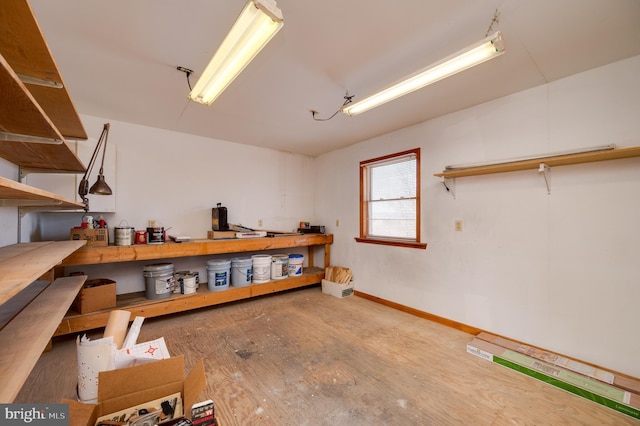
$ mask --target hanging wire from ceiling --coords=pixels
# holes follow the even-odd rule
[[[342,109],[345,106],[352,102],[352,100],[355,95],[349,95],[348,91],[347,91],[344,97],[345,100],[341,107],[335,112],[330,116],[326,118],[319,118],[315,116],[319,113],[315,110],[311,110],[312,116],[315,121],[326,121],[330,120],[336,116]]]
[[[187,82],[189,89],[189,91],[192,91],[192,87],[191,86],[189,77],[193,72],[193,70],[181,66],[177,66],[177,70],[185,73],[186,74]]]
[[[493,32],[493,28],[495,24],[499,24],[499,19],[500,13],[498,9],[496,7],[493,17],[485,34],[485,37],[487,37]]]

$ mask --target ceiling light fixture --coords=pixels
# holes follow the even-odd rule
[[[250,0],[246,5],[235,23],[214,55],[189,95],[189,99],[209,106],[230,84],[283,26],[283,15],[274,0]]]
[[[364,112],[419,89],[501,55],[505,52],[505,47],[501,32],[500,31],[437,62],[425,68],[395,84],[376,93],[360,101],[348,105],[342,108],[342,112],[352,116]]]

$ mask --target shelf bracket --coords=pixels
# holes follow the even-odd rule
[[[451,194],[454,199],[456,199],[455,188],[455,178],[448,178],[444,177],[442,183],[445,189]]]
[[[543,163],[540,163],[538,171],[539,173],[543,173],[547,190],[547,193],[550,194],[550,168],[547,164]]]

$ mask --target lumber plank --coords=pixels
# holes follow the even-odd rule
[[[640,394],[640,380],[614,373],[579,361],[575,360],[538,348],[484,332],[475,336],[480,339],[508,349],[516,351],[557,366],[562,367],[615,386],[628,391]]]
[[[0,248],[0,305],[4,303],[56,265],[63,259],[84,245],[86,241],[71,240],[40,243],[22,243]]]
[[[640,420],[640,396],[604,383],[536,359],[480,339],[474,338],[467,346],[467,352],[473,355],[503,366],[536,379],[627,415]]]
[[[87,278],[86,276],[61,277],[55,281],[7,324],[0,332],[0,374],[3,384],[0,388],[0,403],[12,403],[43,351],[47,346],[53,333]]]

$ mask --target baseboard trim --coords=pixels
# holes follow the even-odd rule
[[[354,290],[354,295],[392,308],[401,311],[441,324],[445,326],[471,334],[475,336],[483,332],[491,334],[495,336],[507,339],[523,345],[527,345],[546,352],[553,353],[566,358],[597,368],[608,371],[622,378],[626,378],[635,381],[640,381],[637,377],[581,360],[576,358],[561,354],[517,340],[485,330],[471,326],[426,312],[384,299],[360,291]]]
[[[392,308],[401,311],[450,327],[473,335],[476,335],[482,332],[487,331],[475,327],[426,312],[397,303],[355,290],[354,295]]]

